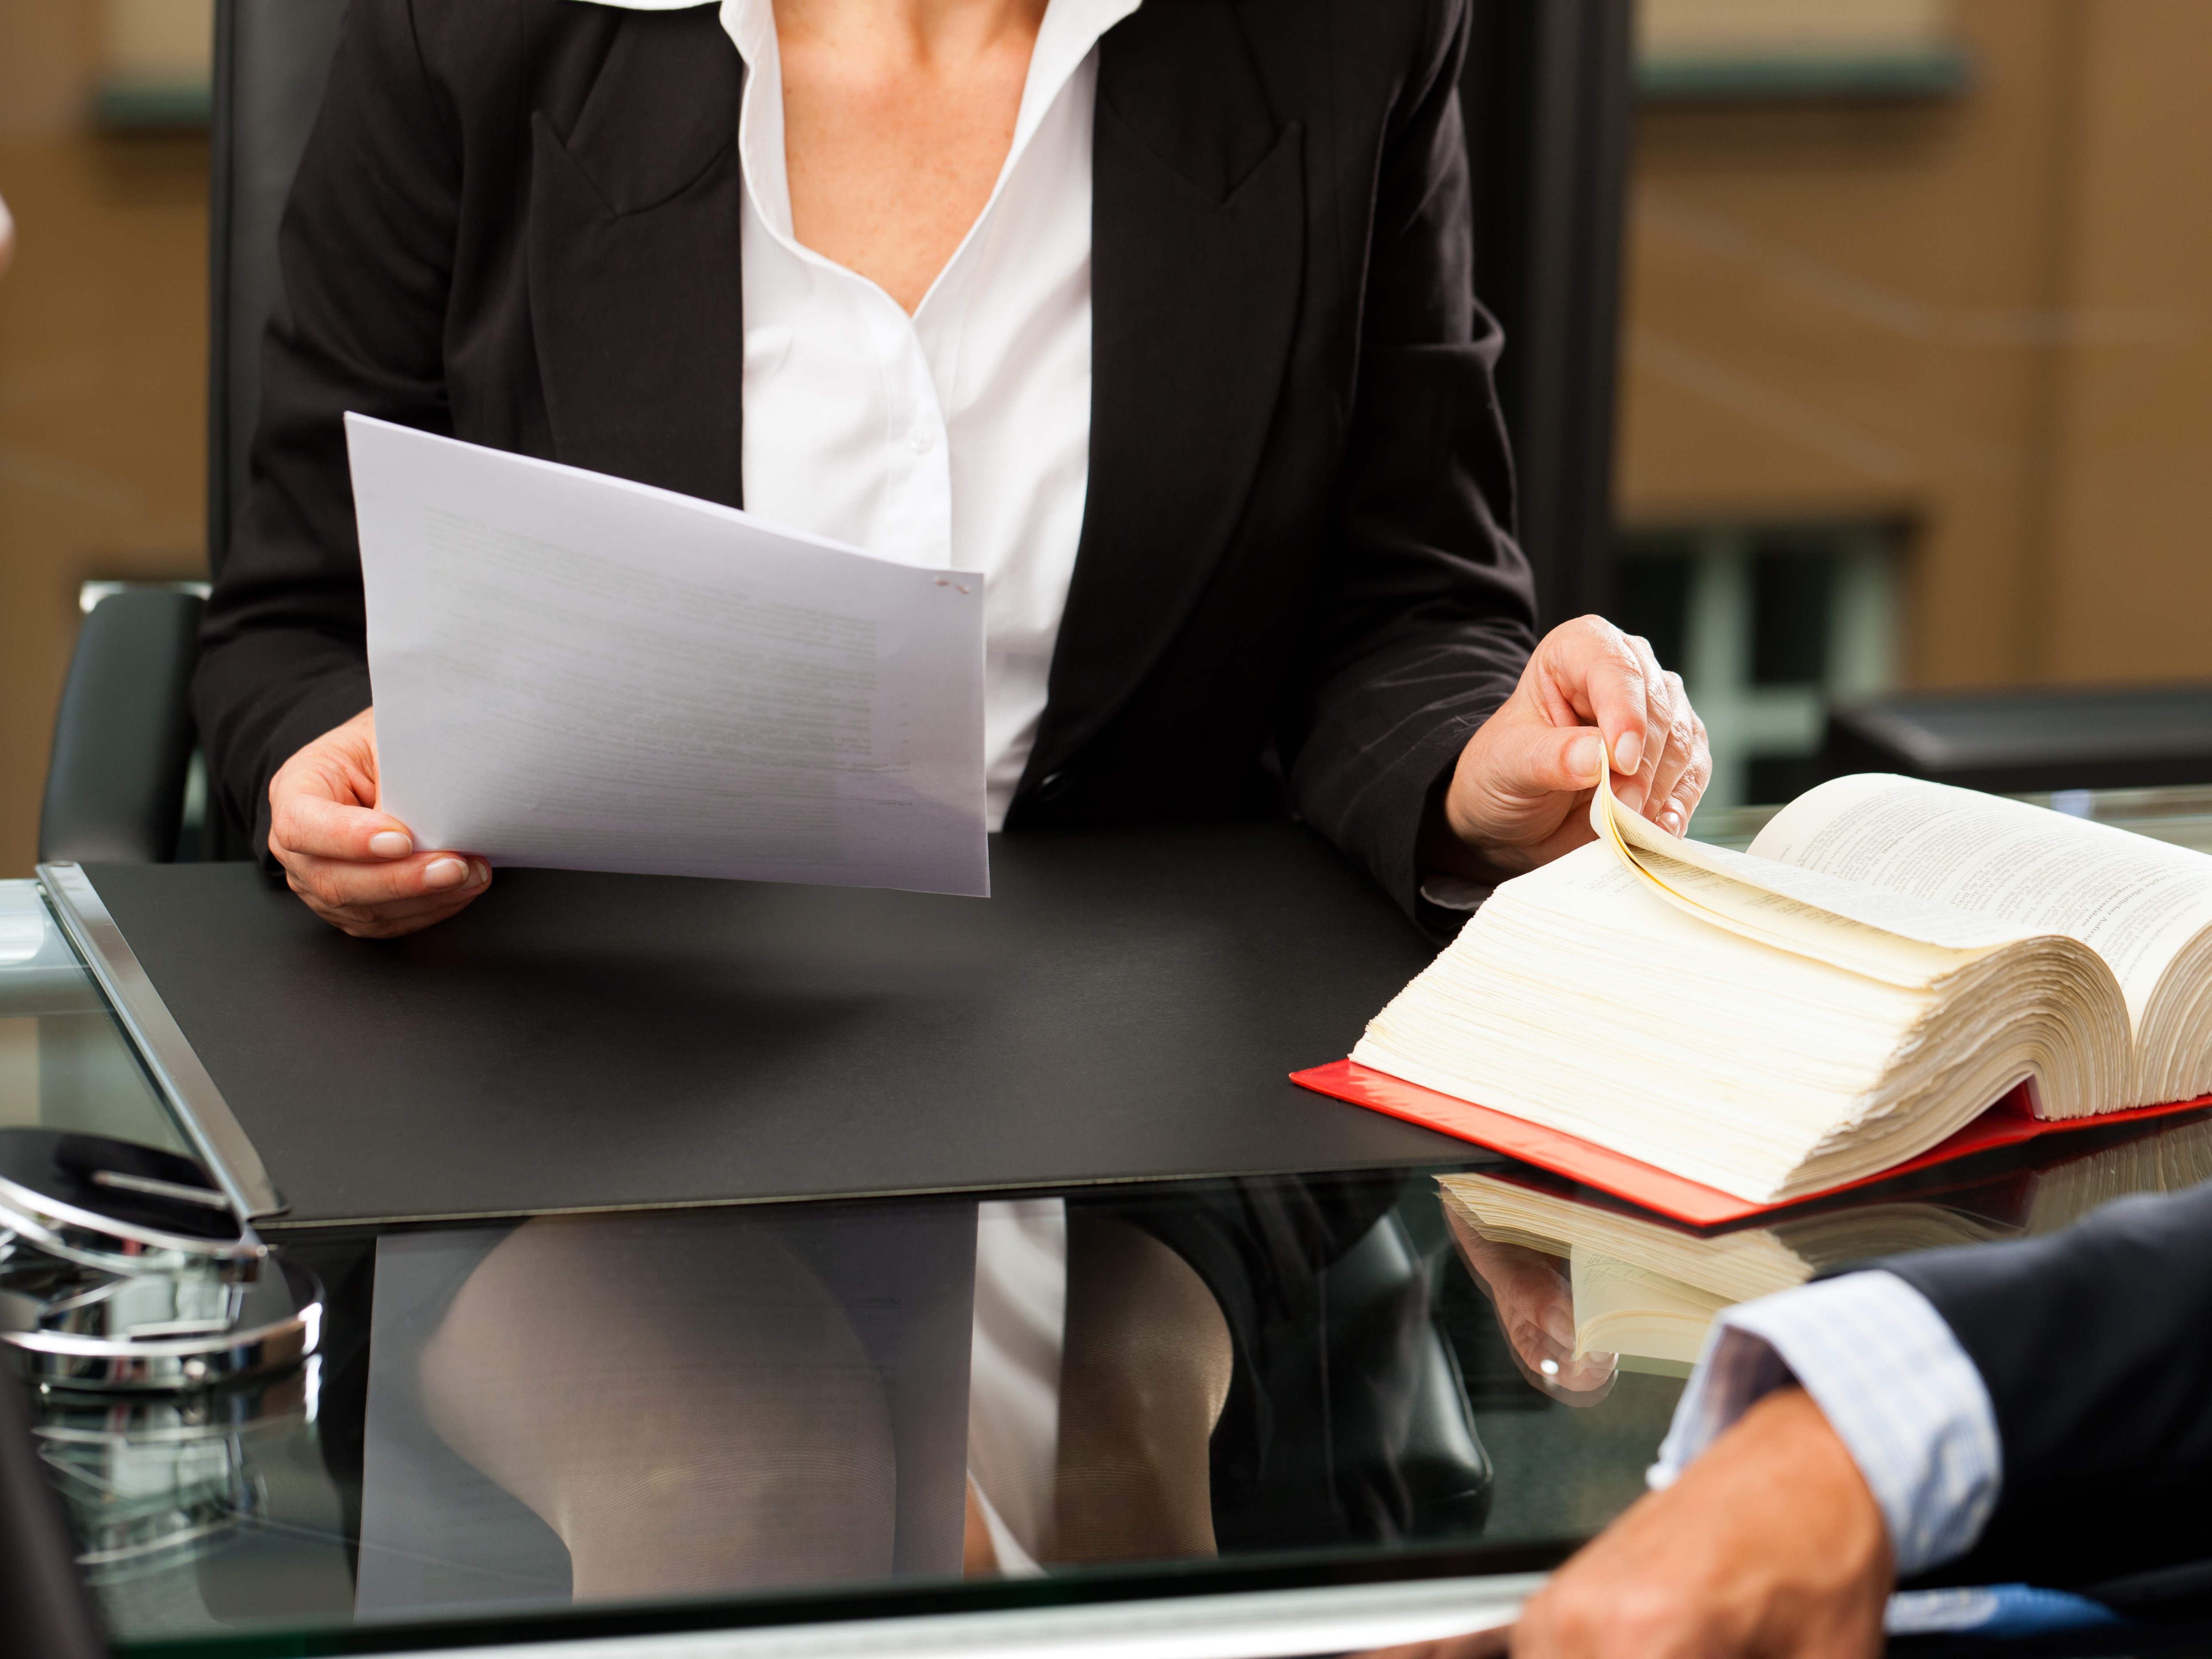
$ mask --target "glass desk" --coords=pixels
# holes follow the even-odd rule
[[[34,1401],[42,1457],[70,1517],[81,1569],[121,1653],[347,1654],[748,1627],[763,1636],[875,1617],[938,1623],[1016,1609],[1089,1618],[1151,1608],[1305,1595],[1297,1635],[1215,1651],[1320,1652],[1394,1637],[1392,1607],[1492,1619],[1637,1497],[1704,1331],[1718,1308],[1866,1255],[2051,1230],[2118,1196],[2212,1179],[2212,1114],[1998,1154],[1705,1237],[1475,1149],[1453,1166],[914,1198],[549,1217],[460,1226],[261,1229],[283,1270],[319,1289],[313,1353],[216,1388],[138,1393],[45,1385]],[[31,883],[0,883],[0,1135],[65,1131],[194,1159],[194,1149]]]

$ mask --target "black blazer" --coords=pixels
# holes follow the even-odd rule
[[[2018,1582],[2076,1588],[2124,1605],[2176,1598],[2212,1601],[2212,1184],[2177,1194],[2116,1201],[2072,1228],[2043,1238],[1905,1255],[1879,1264],[1917,1288],[1938,1310],[1981,1373],[1992,1401],[2003,1450],[2001,1499],[1977,1548],[1929,1577],[1932,1583]],[[2152,1570],[2188,1562],[2197,1568],[2176,1575]]]
[[[1095,137],[1093,416],[1087,507],[1037,743],[1009,816],[1008,829],[1303,814],[1413,906],[1415,833],[1425,799],[1474,728],[1507,696],[1534,640],[1529,573],[1510,536],[1510,469],[1491,375],[1500,337],[1472,295],[1468,176],[1455,82],[1467,33],[1466,0],[1150,0],[1101,41]],[[279,237],[284,291],[265,341],[252,481],[206,622],[195,711],[226,808],[265,858],[268,781],[291,751],[369,705],[361,581],[340,417],[346,410],[741,505],[740,175],[734,142],[743,66],[713,7],[646,13],[557,0],[354,0]]]

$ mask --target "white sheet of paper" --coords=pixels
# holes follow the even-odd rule
[[[911,568],[671,492],[348,415],[346,423],[360,535],[384,805],[426,847],[464,850],[505,865],[777,880],[986,896],[988,890],[983,744],[983,580],[972,573]]]

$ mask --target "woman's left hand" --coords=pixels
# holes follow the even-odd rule
[[[1493,881],[1537,867],[1594,838],[1587,812],[1601,756],[1609,758],[1616,798],[1673,835],[1682,834],[1711,774],[1705,728],[1689,703],[1680,675],[1662,669],[1648,643],[1596,616],[1587,616],[1559,626],[1539,643],[1510,698],[1471,736],[1422,837],[1423,866]]]

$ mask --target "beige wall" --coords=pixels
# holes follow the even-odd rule
[[[1637,11],[1637,49],[1642,58],[1736,58],[1812,52],[1853,54],[1923,46],[1938,40],[1951,28],[1951,0],[1643,0]]]
[[[17,219],[19,254],[0,288],[0,877],[28,874],[55,702],[76,623],[76,586],[92,577],[174,577],[202,574],[205,302],[206,143],[191,137],[94,137],[81,122],[101,43],[98,9],[78,0],[0,0],[0,190]]]
[[[1977,66],[1973,90],[1946,102],[1648,109],[1641,124],[1625,380],[1622,500],[1630,523],[1898,515],[1911,524],[1905,663],[1924,684],[2212,677],[2212,634],[2195,620],[2212,600],[2212,565],[2197,550],[2212,506],[2212,109],[2201,72],[2212,60],[2212,8],[2197,0],[1961,0],[1953,16]]]
[[[2212,676],[2212,8],[2197,0],[2103,0],[2079,52],[2079,148],[2064,187],[2072,193],[2059,287],[2080,326],[2068,337],[2057,365],[2048,593],[2039,637],[2045,671],[2060,678]]]

